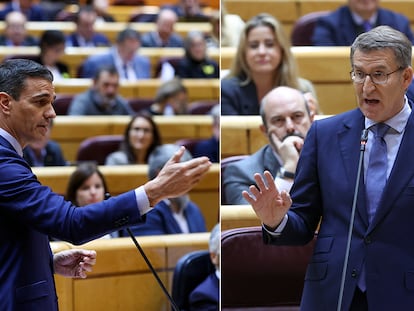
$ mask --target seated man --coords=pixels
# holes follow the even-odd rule
[[[119,95],[119,75],[115,67],[101,67],[96,74],[94,78],[92,87],[86,91],[75,96],[68,109],[68,115],[133,115],[134,111],[130,107],[126,99]]]
[[[130,28],[126,28],[118,34],[115,46],[114,46],[106,53],[89,56],[82,65],[81,78],[89,78],[93,77],[100,67],[104,65],[109,66],[113,66],[117,69],[119,76],[124,81],[135,81],[139,79],[147,79],[151,77],[151,67],[149,58],[136,54],[141,45],[141,41],[140,34],[136,31]]]
[[[292,184],[300,151],[302,147],[304,140],[313,120],[314,112],[310,110],[307,102],[303,94],[298,90],[288,87],[277,87],[271,91],[263,98],[260,109],[260,113],[264,124],[259,126],[263,134],[267,136],[269,143],[255,153],[244,159],[228,165],[224,171],[222,178],[222,191],[224,191],[226,200],[223,204],[249,204],[242,196],[242,191],[247,189],[256,182],[253,177],[255,173],[262,172],[266,170],[270,171],[274,176],[277,176],[276,181],[279,189],[284,189],[289,191]]]
[[[188,194],[182,196],[170,198],[164,200],[155,205],[153,210],[147,214],[145,224],[131,227],[133,234],[137,236],[144,235],[156,235],[184,233],[205,232],[207,231],[204,218],[198,206],[190,200]],[[148,176],[150,180],[154,179],[169,159],[180,147],[172,144],[166,144],[159,146],[153,150],[148,159]],[[189,152],[186,150],[180,161],[185,161],[192,158]],[[126,236],[125,232],[123,235]]]
[[[6,15],[5,20],[5,24],[4,35],[0,35],[0,45],[5,46],[38,46],[38,40],[34,37],[27,34],[26,24],[27,20],[24,14],[18,11],[12,11]]]
[[[180,35],[174,32],[174,26],[177,21],[177,15],[173,10],[169,9],[162,9],[158,14],[156,22],[156,29],[157,30],[145,33],[142,37],[142,47],[175,47],[179,48],[183,47],[183,40]]]
[[[63,166],[67,165],[67,163],[62,152],[61,148],[57,142],[50,139],[51,130],[53,125],[53,122],[51,118],[46,135],[39,140],[31,143],[26,146],[23,151],[23,156],[30,166],[34,167],[53,166]]]
[[[189,311],[214,311],[219,310],[219,290],[220,268],[220,225],[216,224],[213,228],[210,235],[209,244],[209,249],[211,261],[215,267],[215,271],[213,272],[201,283],[190,293],[189,300]]]
[[[31,0],[13,0],[7,2],[2,8],[0,12],[0,20],[4,20],[7,14],[13,11],[17,11],[23,13],[28,21],[47,21],[47,15],[46,11],[37,1]]]
[[[66,46],[79,47],[89,47],[110,46],[111,43],[107,37],[103,34],[95,32],[94,27],[97,18],[97,14],[93,7],[89,6],[83,6],[79,11],[76,16],[75,22],[76,24],[76,31],[68,36],[66,39]]]

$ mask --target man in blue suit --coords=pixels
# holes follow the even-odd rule
[[[149,58],[136,54],[141,45],[141,41],[140,34],[136,31],[130,28],[126,28],[118,34],[115,47],[114,45],[108,53],[93,55],[87,58],[85,62],[82,65],[80,77],[85,78],[93,78],[98,70],[100,66],[113,66],[117,68],[121,81],[135,81],[139,79],[147,79],[151,77],[151,67]]]
[[[204,217],[200,209],[194,202],[190,201],[188,194],[183,194],[179,196],[167,198],[155,205],[153,210],[146,215],[146,223],[131,227],[133,234],[138,236],[143,235],[155,235],[172,234],[187,233],[206,232],[207,230]],[[158,147],[152,151],[148,159],[148,178],[151,180],[157,177],[157,176],[168,160],[180,147],[173,144],[165,144]],[[188,161],[193,157],[187,150],[182,156],[181,161]]]
[[[348,5],[341,7],[325,16],[321,17],[318,21],[315,27],[312,39],[314,46],[350,46],[357,36],[363,32],[380,25],[387,25],[405,34],[410,41],[414,44],[414,37],[410,27],[410,23],[406,16],[379,7],[379,0],[348,0]]]
[[[79,208],[64,200],[62,196],[56,194],[48,187],[42,186],[23,157],[23,149],[27,144],[41,139],[46,135],[50,121],[57,116],[52,105],[55,96],[52,73],[45,67],[30,60],[17,59],[7,61],[0,65],[0,235],[0,311],[31,311],[35,310],[56,311],[58,307],[53,275],[56,272],[69,276],[85,277],[85,271],[94,260],[94,252],[62,254],[53,257],[47,236],[54,236],[61,240],[65,240],[75,244],[80,244],[145,220],[145,214],[158,202],[166,197],[177,196],[187,192],[204,174],[211,164],[206,157],[184,162],[179,161],[185,149],[181,148],[170,160],[155,179],[140,187],[102,202]],[[76,271],[71,270],[70,263],[75,264]]]
[[[290,193],[278,191],[269,172],[264,172],[264,179],[259,173],[254,177],[260,188],[251,187],[242,194],[253,207],[263,224],[264,242],[271,244],[304,244],[313,239],[315,231],[320,223],[316,244],[306,274],[301,306],[301,310],[335,311],[341,297],[341,310],[411,310],[414,305],[414,248],[410,240],[414,233],[414,170],[411,164],[414,154],[414,114],[405,93],[412,79],[413,71],[411,66],[412,46],[404,34],[388,26],[380,26],[357,37],[351,48],[351,73],[359,108],[333,117],[315,121],[308,133],[300,157],[293,186]],[[384,164],[374,170],[369,161],[379,155],[371,151],[376,147],[373,130],[379,126],[388,128],[381,142],[385,145]],[[372,180],[368,175],[375,172],[386,175],[378,181],[377,189],[368,196],[365,189]],[[355,206],[355,213],[349,255],[346,250],[352,211]],[[352,204],[359,170],[360,156],[363,162],[356,200],[356,205]],[[360,136],[364,129],[369,132],[365,152],[361,155],[364,144]],[[376,195],[380,199],[373,210],[367,207]],[[342,282],[342,270],[345,265],[343,293],[339,295]],[[386,185],[381,189],[380,182]]]

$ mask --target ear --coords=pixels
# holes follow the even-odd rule
[[[408,89],[409,85],[412,83],[413,77],[413,69],[410,65],[410,67],[408,67],[404,70],[403,75],[405,87],[405,89]]]
[[[266,128],[262,123],[259,127],[261,132],[267,137],[267,129]]]
[[[10,95],[4,92],[0,92],[0,111],[4,114],[9,114],[11,109],[11,99]]]

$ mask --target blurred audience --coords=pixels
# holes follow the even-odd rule
[[[342,6],[325,16],[320,17],[314,29],[312,40],[314,45],[321,46],[350,46],[359,34],[368,31],[377,26],[382,25],[387,25],[405,34],[410,41],[414,44],[414,36],[410,27],[410,22],[406,16],[380,7],[380,0],[348,0],[346,5]]]
[[[210,139],[202,140],[194,146],[193,155],[194,157],[205,156],[209,158],[211,162],[218,163],[219,161],[219,150],[220,128],[220,105],[216,105],[211,109],[210,114],[213,119],[212,130],[213,134]]]
[[[240,40],[240,36],[243,31],[245,27],[245,23],[238,15],[234,14],[229,14],[227,11],[223,1],[221,1],[221,25],[220,29],[221,35],[220,42],[222,47],[237,47]]]
[[[89,78],[93,77],[99,68],[104,65],[110,65],[117,68],[121,81],[135,81],[139,79],[147,79],[151,77],[151,67],[149,58],[137,54],[138,51],[141,45],[141,38],[138,32],[130,28],[126,28],[118,34],[115,45],[109,51],[102,54],[93,55],[87,58],[87,60],[83,63],[80,75],[84,78]]]
[[[78,164],[77,168],[71,175],[69,179],[65,197],[64,198],[80,208],[89,204],[100,202],[106,199],[106,197],[109,192],[105,178],[95,163],[89,162],[83,162]],[[105,235],[100,239],[105,239],[119,237],[119,232],[113,232]]]
[[[157,91],[155,96],[154,103],[149,108],[148,112],[153,115],[176,115],[187,114],[188,94],[187,89],[179,78],[175,78],[161,84]]]
[[[55,141],[50,138],[51,132],[53,125],[52,119],[50,119],[47,130],[46,134],[39,140],[31,143],[26,146],[23,151],[23,156],[30,166],[34,167],[53,166],[63,166],[67,165],[67,161],[66,161],[61,148],[59,144]]]
[[[209,19],[209,23],[210,23],[212,28],[210,32],[206,34],[205,35],[206,45],[207,49],[218,48],[220,47],[220,16],[221,16],[219,11],[214,11],[211,15]]]
[[[189,296],[189,311],[219,311],[219,281],[221,277],[220,270],[220,224],[216,224],[211,231],[209,241],[209,249],[210,257],[211,261],[215,268],[215,270],[192,291]]]
[[[76,29],[75,32],[67,36],[66,41],[66,46],[73,47],[91,47],[106,46],[110,46],[111,44],[110,40],[103,34],[95,32],[94,26],[97,18],[97,14],[94,9],[90,6],[83,6],[76,15],[75,21],[76,25]]]
[[[110,14],[108,13],[109,1],[107,0],[87,0],[86,3],[88,5],[92,5],[92,6],[97,14],[97,18],[96,23],[113,22],[115,22],[115,18]]]
[[[12,11],[6,15],[5,20],[5,25],[4,34],[0,35],[0,45],[5,46],[38,46],[38,40],[34,37],[27,34],[26,23],[27,21],[25,15],[20,12],[16,11]]]
[[[134,235],[157,235],[202,232],[206,232],[206,227],[204,218],[198,206],[190,200],[188,193],[178,197],[170,198],[164,200],[156,204],[153,210],[146,214],[146,220],[144,224],[136,226],[130,228]],[[150,180],[155,178],[166,163],[181,146],[170,144],[165,144],[158,147],[152,151],[148,160],[148,176]],[[186,150],[181,158],[181,162],[189,160],[192,158],[191,154]]]
[[[173,5],[166,5],[163,7],[168,7],[174,10],[178,17],[180,22],[208,22],[209,18],[208,16],[204,14],[200,5],[199,0],[178,0],[177,4]]]
[[[117,165],[140,164],[147,164],[150,153],[158,146],[161,145],[161,136],[158,128],[152,117],[145,113],[137,113],[127,125],[124,132],[124,136],[120,146],[119,150],[108,155],[105,162],[105,165]]]
[[[58,81],[65,78],[70,78],[69,70],[68,65],[61,61],[64,54],[65,48],[65,36],[63,32],[59,30],[47,30],[42,33],[39,41],[40,55],[33,60],[47,67],[52,73],[54,78],[54,82]]]
[[[232,66],[228,75],[221,80],[221,110],[222,115],[258,115],[260,108],[260,102],[265,95],[276,86],[287,86],[298,89],[305,93],[312,93],[315,100],[317,99],[312,83],[298,76],[296,63],[290,48],[290,43],[289,39],[284,32],[281,24],[271,15],[264,13],[254,17],[247,22],[245,28],[241,34],[235,57]]]
[[[39,5],[37,0],[11,0],[5,4],[3,8],[0,12],[0,20],[4,20],[7,14],[13,11],[18,11],[24,14],[28,21],[47,21],[47,14],[43,7]]]
[[[214,60],[209,58],[207,54],[207,49],[206,40],[203,33],[196,31],[190,31],[184,41],[185,56],[178,63],[176,75],[182,78],[188,78],[192,79],[197,78],[205,79],[212,78],[219,78],[220,73],[218,63]]]
[[[148,32],[142,35],[142,47],[176,47],[178,48],[183,47],[183,40],[180,35],[174,32],[174,26],[178,20],[176,13],[170,9],[166,8],[161,10],[158,14],[156,22],[156,30],[154,31]]]
[[[72,101],[68,109],[68,115],[133,115],[134,113],[127,100],[122,97],[119,93],[119,74],[115,67],[109,67],[100,67],[93,79],[93,85],[86,91],[75,96]]]

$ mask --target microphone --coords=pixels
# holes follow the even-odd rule
[[[126,228],[126,229],[128,233],[134,244],[138,250],[149,268],[154,276],[159,285],[168,299],[170,303],[173,310],[174,311],[180,311],[180,309],[172,298],[165,286],[162,282],[160,278],[149,260],[144,251],[133,234],[129,227]],[[111,197],[110,193],[105,193],[105,199],[107,199]]]
[[[350,250],[351,241],[354,222],[357,199],[360,179],[362,168],[363,159],[365,148],[368,138],[368,129],[363,129],[361,134],[360,143],[360,154],[357,174],[355,186],[351,213],[351,217],[349,225],[348,233],[347,242],[344,261],[341,280],[340,287],[338,302],[337,307],[337,311],[341,311],[343,295],[347,269]]]

